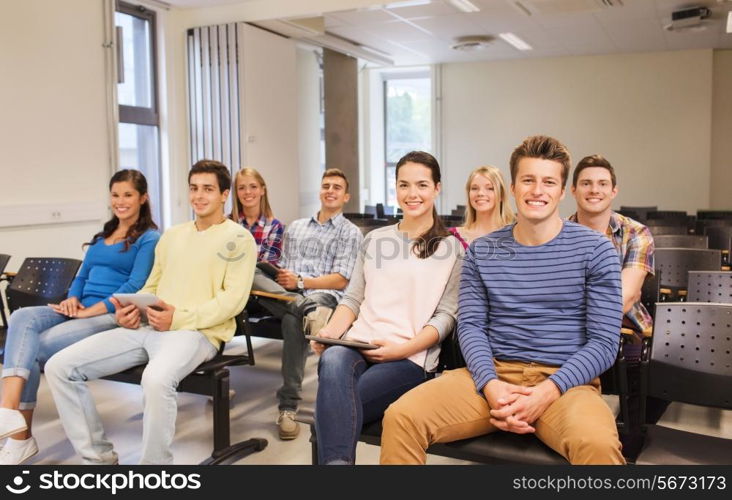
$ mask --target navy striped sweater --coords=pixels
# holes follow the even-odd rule
[[[562,230],[554,239],[540,246],[523,246],[514,240],[511,225],[476,240],[471,244],[463,263],[459,296],[458,333],[461,349],[478,390],[496,376],[493,359],[532,362],[562,367],[550,377],[562,393],[572,387],[588,383],[612,365],[618,349],[622,315],[622,298],[619,260],[612,243],[605,236],[579,224],[565,221]]]

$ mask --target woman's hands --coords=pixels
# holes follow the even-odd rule
[[[330,329],[328,329],[328,325],[324,326],[326,327],[321,328],[317,335],[321,337],[332,338],[340,338],[340,336]],[[313,340],[311,340],[310,345],[313,351],[314,352],[319,355],[329,346]]]
[[[80,312],[84,310],[85,306],[82,305],[77,297],[70,297],[57,304],[46,304],[50,307],[57,313],[70,317],[74,318],[79,317],[89,317],[87,316],[78,316]]]
[[[377,349],[359,350],[366,360],[372,363],[380,363],[404,359],[406,356],[403,348],[405,344],[399,344],[380,339],[373,339],[370,344],[381,346]],[[313,340],[311,340],[310,344],[313,351],[319,355],[329,346]],[[318,336],[330,338],[339,338],[341,337],[325,327],[319,331]]]
[[[380,339],[374,339],[369,343],[380,346],[379,349],[361,350],[361,354],[371,363],[380,363],[400,360],[406,358],[407,356],[404,349],[405,344],[400,344]]]

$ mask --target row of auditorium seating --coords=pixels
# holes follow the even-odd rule
[[[706,265],[696,252],[703,249],[658,248],[657,253],[658,276],[649,278],[650,287],[644,287],[644,303],[653,304],[652,311],[656,318],[656,343],[663,341],[663,347],[654,349],[652,335],[647,339],[643,357],[642,402],[648,394],[656,397],[659,390],[666,399],[729,409],[732,398],[707,391],[690,396],[675,389],[670,392],[660,384],[659,377],[677,380],[681,376],[671,371],[681,369],[690,382],[681,385],[688,388],[701,380],[706,384],[711,376],[714,381],[713,387],[729,392],[732,387],[732,372],[730,368],[732,296],[732,273],[719,271],[717,253]],[[240,457],[266,447],[266,440],[255,438],[230,446],[229,424],[228,366],[255,364],[250,335],[280,338],[277,321],[265,316],[257,318],[256,303],[258,297],[253,297],[246,309],[237,319],[237,334],[246,336],[247,353],[229,357],[221,351],[214,360],[204,364],[181,384],[180,391],[211,395],[214,399],[214,453],[205,463],[219,463],[233,456]],[[488,463],[563,463],[564,459],[535,439],[504,433],[432,447],[429,452],[455,458]],[[619,395],[621,408],[620,431],[627,441],[636,436],[643,444],[639,447],[628,447],[628,461],[640,463],[668,463],[679,454],[667,454],[664,443],[681,436],[681,449],[685,449],[686,436],[660,427],[651,427],[642,419],[634,420],[629,417],[627,369],[621,356],[614,367],[602,380],[607,393]],[[47,259],[31,258],[26,260],[6,290],[11,311],[20,306],[42,304],[62,299],[81,262],[73,259]],[[691,463],[718,463],[720,457],[712,451],[705,455],[691,444],[701,442],[704,449],[715,450],[715,446],[731,444],[705,435],[698,439],[692,435],[687,444],[697,451]],[[446,345],[441,361],[442,368],[461,366],[459,347],[454,339]],[[139,383],[142,366],[107,378],[124,382]],[[364,427],[362,439],[376,445],[380,437],[380,423]],[[668,363],[668,347],[673,347],[682,366],[662,366],[661,375],[657,375],[658,356],[663,356],[662,363]],[[727,302],[721,309],[702,307],[693,302]],[[679,329],[671,326],[674,321],[683,326],[711,327],[710,331]],[[688,304],[667,302],[679,297],[682,290],[688,293]],[[687,366],[693,357],[693,364],[704,371],[700,380]],[[666,296],[658,294],[668,286],[672,286],[677,293]],[[0,266],[7,262],[6,256],[0,255]],[[658,446],[664,453],[648,452]],[[716,321],[709,321],[708,314],[715,315]],[[313,447],[317,446],[317,438],[313,435]]]
[[[698,210],[695,216],[682,211],[676,211],[658,210],[657,207],[621,206],[618,212],[641,222],[648,226],[654,236],[658,235],[691,234],[703,235],[707,234],[707,229],[713,227],[732,227],[732,211],[720,210]]]
[[[246,352],[239,354],[224,353],[224,343],[214,358],[202,364],[192,373],[179,383],[178,391],[208,396],[213,400],[213,449],[210,457],[203,461],[200,465],[210,465],[231,462],[242,458],[254,452],[263,450],[268,444],[264,438],[252,438],[232,444],[230,437],[230,406],[229,373],[228,366],[255,365],[254,351],[251,343],[252,330],[247,309],[236,316],[236,336],[245,336]],[[11,313],[18,308],[56,303],[64,299],[81,263],[78,259],[58,258],[25,258],[17,273],[3,273],[10,256],[0,253],[0,276],[8,282],[4,295]],[[104,378],[109,380],[140,385],[145,364]],[[3,310],[3,331],[7,324]],[[0,310],[4,308],[0,299]],[[0,363],[4,353],[0,353]]]

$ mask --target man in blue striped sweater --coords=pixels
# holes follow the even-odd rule
[[[598,376],[613,364],[618,348],[622,313],[622,299],[619,261],[612,243],[601,234],[559,217],[559,202],[564,196],[571,160],[566,147],[552,137],[531,136],[513,151],[510,162],[512,187],[518,214],[517,223],[473,241],[464,259],[459,296],[458,335],[468,369],[453,370],[408,392],[387,410],[383,423],[381,462],[387,464],[425,463],[427,447],[432,443],[453,441],[496,431],[532,433],[573,464],[624,464],[614,416],[601,396]]]

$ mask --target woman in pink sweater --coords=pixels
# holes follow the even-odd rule
[[[437,366],[440,344],[453,330],[457,309],[457,291],[463,252],[461,244],[445,229],[436,213],[434,203],[440,191],[440,166],[433,156],[424,152],[411,152],[401,158],[396,167],[397,198],[404,215],[400,223],[371,231],[365,239],[344,297],[326,326],[318,332],[318,336],[363,341],[379,346],[371,351],[339,346],[328,347],[318,342],[312,342],[313,349],[321,355],[315,421],[319,446],[319,464],[354,464],[357,440],[363,424],[381,419],[386,408],[403,394],[429,378]]]

